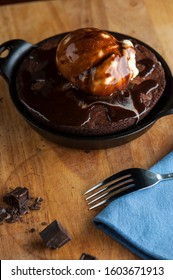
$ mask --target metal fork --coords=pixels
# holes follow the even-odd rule
[[[89,206],[89,209],[93,209],[104,204],[109,203],[119,197],[132,192],[156,185],[159,182],[163,180],[173,179],[173,173],[165,174],[157,174],[145,169],[137,168],[131,168],[119,172],[109,177],[91,188],[84,193]]]

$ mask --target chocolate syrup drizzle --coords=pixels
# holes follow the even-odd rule
[[[93,96],[85,93],[76,88],[63,78],[61,74],[58,72],[55,61],[57,43],[57,39],[53,43],[53,47],[49,48],[39,47],[31,52],[30,56],[26,57],[22,64],[18,73],[16,82],[19,99],[29,112],[42,122],[47,123],[47,124],[56,128],[60,125],[81,126],[90,120],[90,112],[96,104],[100,104],[106,107],[108,120],[115,122],[131,117],[138,121],[141,114],[143,114],[146,110],[146,106],[139,97],[141,93],[147,96],[153,89],[157,88],[158,84],[155,80],[147,79],[138,84],[132,83],[130,82],[126,90],[119,91],[107,97],[103,97]],[[143,78],[147,77],[155,69],[155,63],[150,59],[146,58],[136,62],[140,69],[139,76]]]

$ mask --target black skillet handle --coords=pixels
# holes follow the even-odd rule
[[[162,111],[159,112],[156,117],[155,120],[156,121],[161,118],[165,116],[173,114],[173,108],[172,108]]]
[[[33,48],[33,45],[23,40],[17,39],[13,40],[11,40],[6,42],[1,45],[0,46],[0,75],[1,75],[6,79],[8,83],[10,82],[13,75],[13,72],[16,66],[23,56],[27,52],[32,48]]]

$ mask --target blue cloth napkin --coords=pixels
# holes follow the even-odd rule
[[[94,218],[94,223],[97,227],[122,244],[134,253],[144,259],[153,259],[157,260],[161,259],[168,260],[173,259],[173,180],[166,181],[163,181],[152,187],[131,193],[117,199],[112,202]],[[158,173],[166,173],[173,172],[173,150],[149,170]]]

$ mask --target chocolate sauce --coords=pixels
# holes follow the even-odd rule
[[[75,87],[63,78],[63,77],[58,71],[55,60],[57,44],[59,39],[55,38],[51,42],[44,45],[33,50],[28,57],[24,59],[18,73],[16,82],[19,99],[29,112],[42,122],[47,124],[55,128],[60,125],[81,126],[89,121],[91,112],[96,105],[100,104],[106,107],[108,121],[109,120],[115,122],[131,117],[138,121],[140,115],[144,113],[146,109],[146,106],[139,97],[141,93],[147,96],[153,89],[157,88],[158,84],[155,80],[151,79],[144,80],[138,84],[134,82],[130,82],[126,90],[119,91],[107,97],[93,96],[85,93]],[[155,64],[151,59],[142,59],[136,63],[142,66],[139,76],[145,78],[154,70]]]
[[[139,63],[136,64],[144,66],[143,70],[139,72],[140,77],[146,77],[153,72],[154,68],[155,68],[155,64],[154,61],[149,58],[145,58],[147,59],[143,59],[137,62]]]

